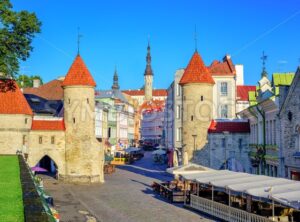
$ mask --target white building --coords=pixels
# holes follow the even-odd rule
[[[208,68],[211,73],[213,78],[216,83],[213,88],[213,119],[235,119],[237,111],[244,109],[250,105],[248,95],[248,91],[255,91],[255,86],[244,86],[243,65],[234,65],[229,55],[226,55],[221,62],[215,60]],[[165,145],[169,148],[182,149],[182,111],[184,107],[182,107],[182,87],[178,84],[184,72],[184,69],[178,69],[175,74],[174,80],[168,89],[168,96],[166,101],[165,118]]]
[[[280,98],[285,92],[283,91],[279,92],[279,88],[283,86],[289,86],[292,82],[294,75],[293,73],[273,73],[271,82],[267,76],[267,73],[263,70],[261,79],[258,83],[257,90],[254,92],[249,92],[250,102],[251,106],[239,112],[238,115],[243,118],[249,120],[251,132],[250,133],[250,141],[249,141],[251,150],[250,154],[250,158],[252,162],[252,173],[262,174],[276,177],[279,176],[284,176],[283,160],[279,149],[280,139],[280,124],[278,116],[280,108],[283,102]]]
[[[165,113],[164,112],[164,101],[150,101],[147,106],[144,106],[142,112],[141,129],[141,136],[142,140],[150,141],[154,143],[155,144],[159,144],[163,142],[162,139],[163,135],[164,117]]]

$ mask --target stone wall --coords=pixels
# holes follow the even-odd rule
[[[69,86],[64,89],[64,117],[66,129],[66,174],[61,177],[64,180],[68,182],[79,183],[85,183],[104,182],[103,174],[104,158],[104,150],[100,143],[96,140],[95,133],[94,112],[95,108],[94,89],[93,87],[76,86]]]
[[[299,78],[296,73],[294,81],[297,81],[291,87],[291,91],[288,95],[287,100],[283,109],[280,115],[280,121],[281,137],[280,150],[281,154],[284,159],[284,166],[281,167],[281,171],[284,171],[284,176],[290,178],[291,174],[291,170],[295,171],[300,172],[300,158],[296,158],[293,156],[295,153],[300,151],[300,114],[299,110],[300,104],[300,82]]]
[[[47,131],[35,130],[30,132],[29,137],[28,159],[27,162],[30,167],[36,166],[39,161],[46,155],[50,157],[55,163],[57,165],[58,175],[65,174],[65,132],[63,131]],[[52,138],[50,137],[54,137],[54,144],[52,144]],[[40,140],[41,137],[41,142]]]
[[[0,117],[0,153],[3,154],[16,154],[17,150],[19,150],[25,152],[27,147],[28,147],[28,142],[29,132],[31,127],[32,121],[32,116],[19,114],[13,115],[1,114]]]
[[[200,83],[198,84],[195,83],[191,84],[187,84],[182,87],[183,99],[183,105],[182,114],[183,128],[182,141],[184,148],[185,152],[187,152],[189,161],[193,158],[194,152],[195,150],[199,150],[203,148],[207,142],[207,130],[211,122],[213,111],[212,103],[213,101],[213,85]],[[197,135],[194,138],[193,135]]]

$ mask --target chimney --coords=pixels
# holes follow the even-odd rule
[[[40,87],[41,83],[40,79],[33,79],[33,88],[39,88]]]

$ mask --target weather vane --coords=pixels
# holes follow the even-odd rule
[[[80,33],[80,27],[78,27],[78,34],[77,38],[78,50],[78,56],[80,53],[80,39],[83,37]]]
[[[262,74],[261,72],[262,77],[267,77],[266,67],[265,66],[267,58],[267,54],[266,56],[264,51],[263,51],[261,59],[263,63],[262,62],[263,67]]]
[[[264,51],[263,51],[261,59],[263,62],[263,68],[265,71],[265,66],[267,58],[267,54],[266,56]]]

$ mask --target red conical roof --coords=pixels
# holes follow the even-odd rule
[[[91,74],[85,64],[83,60],[80,56],[81,55],[77,55],[66,76],[63,82],[62,86],[66,86],[81,85],[91,86],[95,87],[97,85],[96,84]]]
[[[193,54],[193,55],[179,83],[180,84],[182,85],[190,83],[206,83],[213,84],[215,83],[208,69],[205,65],[201,57],[197,51]]]
[[[23,94],[19,88],[15,80],[7,79],[0,79],[0,114],[20,114],[33,115],[33,113]]]

